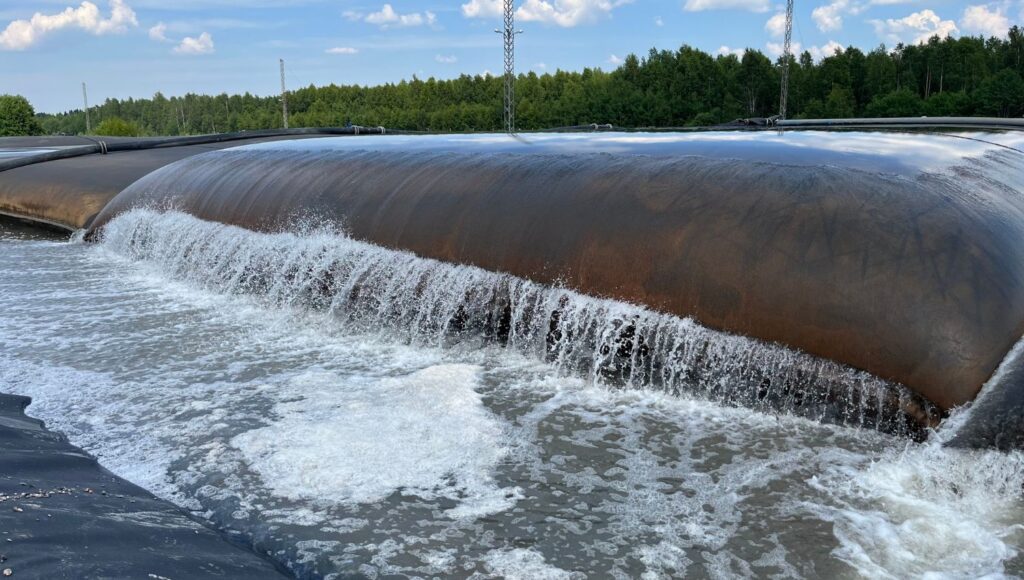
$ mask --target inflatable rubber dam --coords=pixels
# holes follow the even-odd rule
[[[972,400],[1024,332],[1024,196],[1024,155],[1016,150],[964,138],[929,135],[794,132],[779,136],[762,134],[622,135],[434,137],[345,138],[259,145],[190,157],[146,175],[112,200],[91,226],[97,232],[112,218],[134,207],[174,208],[199,218],[265,232],[285,231],[307,218],[338,224],[354,239],[452,264],[462,264],[690,318],[711,328],[785,345],[857,368],[908,387],[923,398],[912,410],[924,422],[929,402],[944,411]],[[629,358],[655,349],[656,336],[645,335],[626,318],[620,322],[630,334]],[[328,294],[345,276],[326,264],[318,274]],[[773,385],[769,376],[750,389],[801,388],[806,385]],[[664,369],[669,361],[647,361],[648,373]],[[510,313],[493,315],[492,325],[508,325]]]
[[[0,212],[76,228],[89,225],[92,238],[111,220],[134,207],[162,208],[260,232],[284,232],[311,220],[336,225],[352,239],[446,263],[464,265],[690,319],[709,328],[782,345],[867,372],[897,386],[882,395],[921,425],[933,426],[942,412],[973,400],[1024,332],[1024,156],[1019,133],[916,134],[888,132],[794,131],[786,133],[737,132],[621,134],[343,137],[281,142],[282,135],[252,136],[248,140],[276,142],[220,150],[234,141],[160,148],[29,165],[6,172],[0,180]],[[610,363],[642,385],[656,378],[678,393],[696,366],[722,366],[706,346],[690,346],[688,355],[657,347],[658,328],[637,328],[638,315],[622,317],[612,343],[597,346],[629,360]],[[772,376],[762,362],[749,364],[747,392],[732,388],[730,399],[835,397],[837,387],[810,384],[840,380],[808,363],[793,377]],[[507,339],[515,297],[492,288],[468,288],[445,327],[470,314],[493,333]],[[345,282],[358,295],[360,280],[348,280],[360,267],[325,261],[304,281],[331,298]],[[1016,429],[990,428],[987,443],[1007,447],[1020,437]],[[492,294],[485,313],[464,311],[481,291]],[[557,327],[561,314],[557,307],[529,315],[548,317],[533,324]],[[558,340],[573,340],[586,330],[557,330]]]
[[[710,574],[757,574],[783,570],[787,549],[802,575],[961,573],[1024,571],[1009,527],[977,505],[1017,514],[1024,415],[1024,131],[981,126],[930,128],[869,126],[792,130],[431,135],[275,133],[144,147],[53,140],[0,145],[0,214],[76,233],[68,247],[11,234],[7,330],[0,329],[0,390],[35,397],[43,417],[124,477],[196,513],[299,577],[351,574],[536,576],[554,565],[583,574],[679,574],[695,565]],[[968,556],[937,544],[930,564],[903,562],[868,538],[890,524],[899,545],[910,523],[938,518],[904,511],[902,522],[863,520],[875,504],[913,506],[924,492],[951,522],[978,527],[947,533]],[[799,521],[803,534],[837,545],[818,556],[804,555],[787,531],[760,529],[774,520]],[[579,527],[559,509],[562,488],[608,516]],[[54,313],[80,311],[82,329],[61,337]],[[787,485],[785,502],[749,490]],[[521,515],[556,510],[544,527]],[[714,466],[695,459],[703,449],[714,449]],[[56,280],[58,265],[76,282],[66,287]],[[536,545],[501,537],[546,537]],[[19,271],[38,283],[18,285]]]

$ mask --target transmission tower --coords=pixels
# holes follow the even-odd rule
[[[91,133],[91,126],[87,93],[86,83],[82,82],[82,87],[84,107],[86,127],[86,134]]]
[[[522,30],[515,30],[514,23],[514,0],[504,0],[504,29],[495,29],[495,32],[503,35],[504,58],[504,121],[506,133],[515,134],[515,81],[514,58],[514,44],[515,36],[522,33]]]
[[[283,125],[285,129],[289,129],[289,123],[287,103],[287,92],[285,82],[285,64],[283,59],[280,59],[281,94],[282,109],[283,115]]]
[[[787,113],[787,105],[789,86],[789,75],[790,69],[794,0],[787,0],[784,44],[782,77],[781,84],[779,118],[785,120]]]

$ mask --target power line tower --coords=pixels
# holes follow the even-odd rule
[[[792,58],[791,51],[793,19],[794,0],[787,0],[785,30],[785,35],[783,55],[783,64],[780,97],[780,101],[779,118],[785,120],[787,115],[787,104],[789,88],[789,84],[790,62]]]
[[[84,81],[82,84],[82,88],[84,107],[86,127],[86,133],[91,133],[91,125],[87,93],[86,83]]]
[[[289,120],[287,102],[287,93],[285,81],[285,64],[283,59],[279,59],[280,63],[281,91],[281,97],[283,117],[283,127],[287,130],[289,127]]]
[[[503,35],[504,57],[504,121],[506,133],[515,134],[515,85],[514,52],[515,36],[522,33],[522,30],[516,30],[514,26],[514,0],[504,0],[504,29],[495,29],[495,32]]]

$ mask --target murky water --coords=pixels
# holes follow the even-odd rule
[[[275,237],[204,223],[182,215],[133,212],[117,220],[105,242],[93,246],[47,239],[7,222],[0,223],[0,389],[36,398],[29,411],[99,457],[112,470],[246,538],[305,577],[381,576],[552,578],[707,576],[848,577],[967,577],[1024,574],[1024,458],[1020,455],[945,450],[948,425],[925,442],[801,417],[873,427],[888,420],[874,402],[904,395],[897,387],[797,353],[708,331],[688,321],[368,246],[325,231]],[[762,390],[783,389],[772,396],[749,396],[751,376]],[[835,395],[837,380],[859,395],[845,399]],[[552,339],[550,315],[561,312]]]

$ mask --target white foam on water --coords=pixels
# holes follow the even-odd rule
[[[495,576],[512,580],[579,580],[587,576],[581,573],[567,571],[547,563],[543,555],[535,551],[528,549],[520,548],[516,549],[491,551],[483,558],[487,567]]]
[[[922,577],[926,578],[1005,577],[1004,563],[1019,557],[1024,539],[1024,453],[948,448],[944,446],[970,418],[974,405],[967,405],[953,411],[925,443],[889,448],[867,461],[837,462],[810,483],[835,501],[827,505],[815,505],[812,509],[835,523],[835,534],[841,545],[834,553],[866,576],[880,578]],[[998,385],[1012,362],[1024,353],[1024,340],[1018,341],[980,392],[979,399],[986,395],[991,385]]]
[[[563,482],[569,489],[561,513],[567,528],[587,528],[576,521],[590,517],[608,527],[609,536],[589,549],[608,554],[621,554],[642,564],[642,578],[670,578],[696,574],[719,578],[751,577],[755,575],[747,560],[760,560],[764,569],[791,570],[785,559],[786,551],[777,536],[763,539],[767,547],[738,555],[732,543],[748,533],[750,510],[745,502],[807,469],[818,467],[814,447],[801,447],[799,440],[805,436],[812,445],[828,427],[793,418],[769,416],[656,393],[614,391],[563,381],[533,385],[533,389],[551,388],[554,396],[537,405],[519,421],[537,445],[542,445],[544,425],[553,421],[571,424],[576,428],[559,438],[581,453],[592,449],[609,457],[613,467],[597,471],[580,467],[573,455],[554,458],[535,466],[537,480]],[[617,578],[633,578],[636,572],[613,565],[606,573]],[[756,449],[761,438],[785,442],[777,449]],[[763,549],[776,556],[772,559],[763,559]]]
[[[149,490],[169,496],[174,490],[167,484],[166,475],[167,465],[178,457],[177,450],[168,448],[153,437],[151,432],[139,432],[136,427],[111,421],[111,417],[119,414],[131,416],[139,411],[130,397],[112,396],[119,391],[119,385],[108,374],[77,370],[66,366],[38,364],[8,357],[0,352],[0,388],[4,391],[34,397],[27,414],[46,420],[48,428],[72,435],[73,442],[95,454],[103,465],[125,478]],[[95,399],[98,395],[105,398],[103,405],[97,405]]]
[[[500,489],[493,480],[493,470],[507,454],[508,443],[501,421],[487,411],[475,389],[480,368],[471,365],[451,364],[428,367],[403,377],[389,378],[366,384],[354,384],[329,373],[307,373],[291,379],[291,392],[303,394],[275,404],[275,419],[270,425],[235,436],[230,443],[241,451],[247,463],[274,492],[285,497],[320,502],[377,502],[396,492],[431,499],[446,497],[460,504],[446,513],[455,518],[473,518],[509,508],[520,494],[517,489]]]
[[[890,448],[875,457],[849,457],[836,461],[809,483],[828,498],[827,503],[808,502],[807,507],[817,515],[834,523],[834,532],[841,545],[833,553],[867,577],[882,578],[926,577],[935,578],[1002,577],[1005,572],[1004,563],[1018,557],[1024,537],[1024,458],[1019,452],[1009,453],[949,449],[942,447],[940,439],[921,444],[909,444],[902,448]]]

